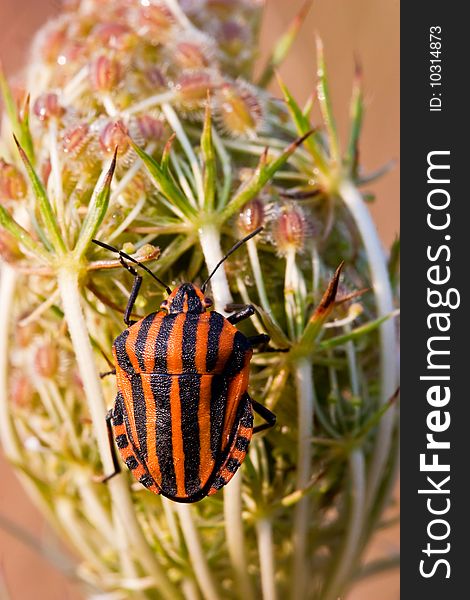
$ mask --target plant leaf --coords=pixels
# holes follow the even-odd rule
[[[317,347],[318,350],[325,350],[344,345],[346,342],[357,340],[379,328],[385,321],[398,315],[400,311],[396,310],[386,315],[354,329],[347,334],[330,338],[319,343]]]
[[[277,79],[292,118],[296,126],[299,135],[303,135],[308,132],[311,128],[310,120],[295,100],[287,87],[282,80],[279,74],[277,74]],[[319,143],[315,131],[313,135],[309,137],[305,144],[306,149],[308,150],[319,170],[325,175],[328,173],[328,166],[324,156],[323,150],[321,144]]]
[[[356,65],[350,109],[351,128],[350,131],[348,147],[345,158],[345,162],[355,180],[357,178],[358,160],[359,155],[358,148],[359,139],[362,127],[364,108],[362,81],[362,68],[357,60]]]
[[[77,259],[80,259],[98,230],[106,214],[109,205],[110,191],[111,183],[116,165],[117,155],[117,147],[116,149],[111,164],[107,172],[104,171],[98,180],[89,203],[87,214],[83,223],[74,252]]]
[[[48,254],[43,247],[38,244],[22,226],[18,224],[4,207],[0,205],[0,226],[9,232],[18,242],[44,262],[49,263],[50,261]]]
[[[216,186],[216,163],[214,147],[212,137],[212,124],[210,104],[209,98],[206,107],[204,125],[201,138],[201,148],[203,160],[203,175],[204,197],[204,205],[207,211],[212,211],[214,206]]]
[[[246,183],[241,186],[224,210],[222,214],[222,223],[242,209],[244,205],[256,196],[270,180],[274,175],[288,160],[297,149],[313,132],[308,130],[308,132],[290,144],[276,159],[269,161],[267,148],[261,156],[258,166],[253,175]]]
[[[13,133],[17,137],[27,156],[30,162],[34,165],[34,152],[31,134],[29,128],[29,95],[27,96],[23,111],[23,119],[18,114],[17,107],[12,94],[11,89],[5,76],[1,63],[0,64],[0,91],[4,104],[6,113],[10,122]]]
[[[186,215],[195,214],[195,212],[184,195],[175,183],[170,173],[169,169],[164,169],[148,154],[131,139],[129,140],[134,150],[141,159],[160,193],[172,204],[174,204]]]
[[[313,4],[313,0],[306,0],[300,10],[291,22],[286,30],[277,41],[264,69],[256,85],[264,88],[268,86],[271,81],[275,71],[284,61],[297,37],[300,30]]]
[[[63,239],[54,213],[45,189],[40,179],[36,173],[27,155],[20,144],[15,135],[14,137],[15,142],[29,178],[32,185],[34,194],[38,203],[39,211],[47,231],[51,239],[51,243],[56,251],[63,252],[67,250]]]
[[[317,73],[318,77],[317,90],[317,94],[321,111],[328,133],[331,157],[339,165],[340,157],[339,141],[338,137],[329,88],[328,78],[324,56],[323,45],[321,39],[317,37]]]

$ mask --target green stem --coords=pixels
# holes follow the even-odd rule
[[[203,596],[207,600],[219,600],[219,595],[205,556],[198,533],[193,520],[190,506],[183,504],[177,504],[176,509],[178,513],[184,538],[190,559]]]
[[[350,454],[349,463],[351,478],[351,507],[349,516],[347,520],[347,530],[344,545],[338,562],[335,570],[327,586],[327,590],[322,596],[321,600],[335,600],[340,597],[352,571],[359,557],[360,551],[361,540],[365,523],[365,496],[366,492],[365,487],[365,462],[363,453],[361,449],[356,449]]]
[[[298,402],[298,456],[296,486],[299,491],[309,484],[311,474],[313,426],[315,395],[313,376],[313,369],[309,358],[300,358],[294,366],[294,371]],[[304,497],[297,504],[294,517],[293,546],[292,596],[293,600],[303,600],[305,596],[305,584],[307,572],[306,554],[307,539],[310,519],[310,503],[308,497]]]
[[[258,551],[260,560],[261,582],[263,600],[276,600],[277,596],[275,580],[275,571],[273,545],[273,535],[272,522],[270,518],[264,518],[257,521],[256,526],[258,545]]]
[[[339,187],[339,193],[352,215],[355,221],[363,241],[369,264],[371,280],[376,302],[378,317],[385,317],[393,311],[393,297],[384,252],[370,214],[359,192],[352,182],[344,180]],[[372,459],[368,474],[366,504],[367,511],[371,509],[389,454],[395,416],[395,410],[391,409],[382,418],[379,425],[374,448],[371,454]],[[386,320],[380,327],[381,379],[380,401],[381,405],[385,404],[396,391],[398,370],[397,365],[397,341],[394,321]]]

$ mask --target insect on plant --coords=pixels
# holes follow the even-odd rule
[[[275,426],[275,414],[248,396],[249,367],[254,347],[269,342],[270,337],[264,334],[247,337],[234,326],[255,313],[252,305],[244,306],[227,318],[214,310],[208,311],[212,304],[205,291],[210,279],[226,259],[243,244],[261,231],[260,227],[234,245],[218,264],[200,288],[192,283],[182,283],[172,290],[146,267],[124,252],[94,239],[95,244],[119,254],[121,265],[133,275],[134,281],[124,316],[127,329],[116,338],[112,347],[118,391],[114,406],[106,416],[115,469],[104,481],[121,471],[112,440],[113,436],[123,460],[138,481],[150,490],[177,502],[192,503],[214,494],[231,480],[245,458],[252,434]],[[143,278],[130,262],[148,272],[168,292],[168,298],[161,303],[160,311],[152,313],[136,322],[130,319]],[[262,417],[266,422],[253,428],[253,411]]]

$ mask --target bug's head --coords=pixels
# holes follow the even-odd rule
[[[169,313],[194,313],[199,314],[204,313],[206,309],[212,306],[212,300],[204,295],[201,289],[191,283],[183,283],[175,288],[171,293],[168,298],[161,303],[161,308]]]

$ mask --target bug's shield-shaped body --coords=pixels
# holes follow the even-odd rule
[[[249,366],[252,350],[247,338],[221,315],[215,311],[198,314],[183,312],[171,314],[163,311],[149,315],[127,329],[115,340],[113,348],[119,393],[116,399],[113,416],[113,429],[121,456],[138,480],[154,492],[182,502],[193,502],[212,494],[228,482],[243,461],[252,435],[253,421],[251,404],[247,393]]]

